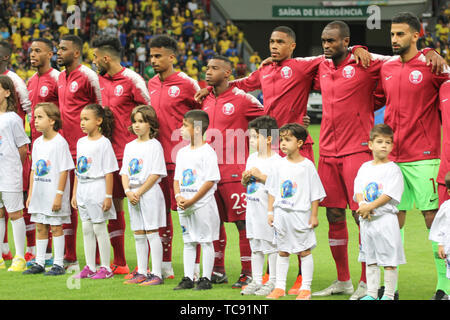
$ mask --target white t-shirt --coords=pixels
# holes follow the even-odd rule
[[[403,177],[400,168],[394,162],[390,162],[382,164],[374,165],[372,160],[362,164],[358,172],[354,182],[354,199],[356,202],[356,194],[363,194],[365,202],[371,202],[377,199],[380,195],[384,194],[392,198],[388,203],[374,210],[374,215],[379,215],[391,213],[395,215],[398,211],[397,206],[400,202],[404,188],[403,181]]]
[[[118,163],[111,144],[110,140],[103,136],[96,140],[90,140],[87,136],[79,139],[77,143],[77,159],[76,170],[75,172],[80,182],[87,179],[95,179],[104,178],[106,174],[114,172],[118,170]]]
[[[163,177],[167,176],[167,174],[163,150],[159,140],[153,139],[144,142],[140,142],[136,139],[125,145],[122,167],[120,171],[120,175],[127,175],[129,178],[130,186],[139,186],[146,182],[149,176],[153,174],[162,176],[156,183],[159,183]]]
[[[193,205],[186,210],[187,211],[195,210],[203,206],[210,201],[214,199],[214,193],[217,188],[217,183],[220,179],[220,172],[218,166],[217,156],[214,150],[209,144],[206,143],[202,146],[195,149],[191,149],[190,145],[184,147],[179,150],[176,157],[176,164],[174,176],[174,180],[178,180],[180,187],[180,195],[187,199],[191,199],[199,190],[204,183],[208,181],[214,181],[215,185],[200,199]],[[184,213],[184,210],[178,208],[178,213]]]
[[[443,202],[440,207],[433,221],[431,228],[430,227],[429,239],[433,241],[437,242],[441,245],[444,245],[445,251],[447,255],[450,255],[450,200],[446,200],[448,201]]]
[[[62,206],[60,211],[53,212],[52,208],[59,182],[60,173],[66,171],[74,169],[74,165],[67,141],[58,133],[55,137],[48,141],[44,140],[42,135],[33,143],[32,158],[32,169],[34,172],[34,177],[32,195],[28,211],[31,213],[39,213],[52,216],[63,216],[71,214],[70,201],[70,181],[69,177],[67,178],[63,196],[62,197]]]
[[[326,196],[326,194],[314,164],[310,160],[305,158],[302,162],[296,163],[291,162],[286,157],[274,164],[274,169],[271,175],[267,177],[266,184],[269,194],[275,197],[274,208],[279,208],[285,211],[310,211],[312,202],[317,200],[322,201]]]
[[[268,200],[268,192],[265,184],[257,181],[253,177],[247,185],[246,229],[248,238],[263,239],[269,241],[273,241],[273,228],[271,228],[267,222]],[[277,162],[281,160],[281,156],[277,153],[274,153],[271,157],[265,158],[258,156],[258,152],[254,152],[248,157],[245,170],[249,170],[254,167],[258,168],[264,175],[269,176]]]
[[[22,192],[23,190],[22,164],[18,148],[30,143],[30,141],[24,130],[22,119],[14,112],[6,112],[0,115],[0,191],[9,192]]]

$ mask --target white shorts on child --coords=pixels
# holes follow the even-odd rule
[[[39,213],[32,213],[31,216],[30,221],[32,222],[53,226],[59,226],[63,224],[70,224],[71,220],[70,215],[60,216],[52,216]]]
[[[179,214],[179,219],[182,230],[183,239],[184,243],[197,242],[199,243],[204,242],[211,242],[219,239],[220,221],[217,204],[214,198],[200,208],[195,210],[195,212],[189,215]]]
[[[102,208],[106,193],[105,187],[105,179],[99,179],[94,181],[86,182],[82,182],[78,179],[77,194],[76,194],[78,210],[82,221],[90,221],[93,223],[100,223],[116,219],[116,211],[113,202],[110,210],[105,212]]]
[[[378,216],[373,216],[371,220],[363,219],[360,218],[360,227],[361,243],[358,261],[360,262],[364,262],[368,265],[375,264],[379,266],[396,266],[407,263],[406,262],[397,215],[393,214],[385,214]]]
[[[165,199],[159,184],[157,184],[141,196],[137,205],[135,206],[128,201],[128,205],[130,217],[130,226],[132,231],[143,230],[155,230],[166,226],[166,214]],[[134,192],[138,190],[138,188],[131,188],[130,190]]]
[[[261,252],[264,254],[268,254],[277,252],[277,245],[272,242],[262,239],[257,239],[251,238],[250,240],[249,238],[250,247],[252,252]]]
[[[274,220],[273,225],[275,230],[275,234],[277,249],[279,251],[287,252],[291,254],[296,254],[306,250],[315,248],[317,243],[314,229],[309,227],[309,221],[311,213],[310,211],[305,212],[303,211],[288,211],[278,208],[274,208]]]
[[[7,212],[12,213],[20,211],[24,208],[23,192],[9,192],[1,191],[0,194],[0,208],[5,208]]]

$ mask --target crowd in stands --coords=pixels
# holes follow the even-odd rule
[[[249,67],[243,60],[243,51],[244,33],[230,20],[224,25],[212,22],[208,12],[208,1],[198,0],[69,0],[50,1],[24,0],[19,1],[5,0],[0,3],[0,40],[10,41],[14,48],[10,68],[26,80],[34,74],[35,70],[29,66],[28,49],[33,38],[43,37],[52,40],[55,46],[55,52],[61,36],[72,32],[83,39],[83,63],[92,68],[93,52],[90,43],[94,37],[105,34],[118,36],[124,48],[122,62],[123,66],[137,70],[147,81],[155,74],[150,63],[149,41],[155,34],[168,34],[178,40],[179,48],[176,64],[177,71],[183,71],[198,81],[203,87],[207,60],[216,53],[227,56],[234,64],[234,78],[241,78],[256,69],[261,60],[257,53],[252,54]],[[72,5],[76,5],[76,11],[70,11]],[[52,62],[56,68],[56,53]],[[82,18],[76,22],[77,13]]]

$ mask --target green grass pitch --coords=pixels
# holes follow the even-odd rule
[[[82,279],[81,281],[72,279],[73,273],[58,277],[45,277],[41,275],[25,275],[0,270],[0,300],[39,300],[43,299],[60,300],[162,300],[264,300],[268,301],[263,297],[244,297],[239,294],[239,290],[231,288],[231,284],[238,279],[240,270],[238,234],[234,224],[226,224],[227,237],[226,262],[226,270],[229,280],[229,284],[214,285],[213,289],[205,292],[187,291],[173,291],[183,275],[183,264],[182,256],[183,246],[177,212],[172,214],[174,230],[173,253],[173,265],[176,279],[166,281],[162,286],[144,287],[123,284],[123,276],[117,275],[113,279],[101,280]],[[435,291],[436,275],[431,246],[422,214],[415,210],[407,213],[405,229],[405,249],[407,264],[399,267],[399,291],[401,300],[429,300]],[[328,227],[324,208],[319,209],[319,225],[316,229],[317,247],[313,250],[314,266],[313,292],[327,287],[336,277],[336,270],[328,244]],[[347,221],[349,232],[349,261],[352,280],[356,289],[361,271],[361,264],[357,262],[358,250],[358,229],[349,211]],[[126,256],[130,270],[136,266],[136,257],[134,240],[131,230],[127,229],[125,234]],[[298,270],[297,257],[291,255],[287,286],[287,290],[294,283]],[[81,268],[85,265],[81,227],[80,222],[77,237],[77,253]],[[319,125],[311,125],[309,129],[315,143],[316,163],[318,158]],[[349,295],[335,295],[330,297],[320,298],[313,297],[313,300],[347,300]],[[9,234],[12,253],[14,250],[11,225],[9,225]],[[293,300],[296,296],[287,296],[279,300]],[[126,213],[127,225],[129,218]],[[7,267],[11,264],[8,260]]]

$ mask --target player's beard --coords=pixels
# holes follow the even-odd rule
[[[58,66],[63,67],[61,66],[66,67],[71,66],[74,60],[73,56],[72,58],[61,58],[61,64],[60,62],[59,64],[57,59]]]
[[[392,49],[394,54],[397,55],[402,55],[409,51],[409,50],[411,46],[409,43],[407,46],[400,46],[399,48],[395,48],[393,47]]]

